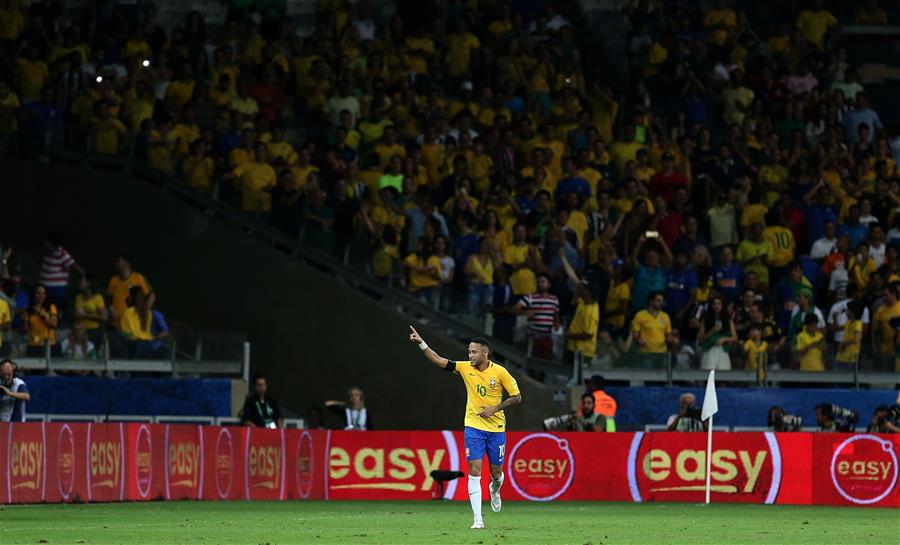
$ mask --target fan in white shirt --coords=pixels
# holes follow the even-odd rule
[[[846,298],[834,304],[828,312],[827,322],[829,329],[834,335],[835,341],[839,343],[843,341],[844,332],[843,329],[848,319],[847,314],[847,309],[850,303],[852,303],[858,291],[858,286],[851,284],[847,286]],[[870,316],[868,308],[864,307],[861,318],[862,326],[867,327],[870,322]]]
[[[819,260],[825,259],[829,255],[837,250],[836,228],[834,222],[828,221],[824,224],[824,236],[813,243],[810,253],[810,259]]]
[[[883,228],[877,224],[870,225],[869,252],[870,257],[875,263],[876,267],[880,267],[884,264],[887,247],[885,241],[885,237]]]

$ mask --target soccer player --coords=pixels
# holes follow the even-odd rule
[[[516,381],[505,368],[489,360],[490,348],[488,341],[482,338],[474,338],[468,345],[468,361],[455,361],[444,358],[428,347],[416,330],[411,326],[410,341],[416,343],[430,361],[445,371],[458,374],[462,378],[467,390],[467,401],[464,425],[464,437],[468,470],[468,491],[474,518],[472,529],[483,529],[481,475],[483,458],[487,450],[492,480],[489,487],[491,508],[495,513],[501,510],[500,489],[504,480],[502,465],[505,452],[505,418],[504,409],[521,402],[521,396]],[[502,392],[505,388],[508,395],[507,400],[502,400]]]

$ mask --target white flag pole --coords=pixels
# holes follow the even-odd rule
[[[706,460],[706,468],[705,503],[710,504],[711,478],[712,440],[713,426],[713,416],[718,410],[717,397],[715,387],[715,371],[711,370],[708,378],[706,391],[701,412],[701,421],[708,421],[708,426]]]
[[[711,480],[711,469],[712,447],[713,415],[710,415],[708,422],[707,444],[706,459],[706,472],[705,495],[705,504],[710,504]]]

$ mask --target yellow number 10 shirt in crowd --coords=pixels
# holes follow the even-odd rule
[[[519,395],[520,392],[516,381],[504,367],[490,361],[484,371],[479,371],[468,361],[456,361],[454,372],[460,375],[467,389],[467,400],[464,426],[490,432],[500,432],[505,431],[505,416],[504,411],[498,411],[488,418],[483,418],[478,415],[483,408],[501,403],[502,399],[502,392],[504,388],[509,396]]]

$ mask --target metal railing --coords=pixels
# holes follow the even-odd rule
[[[888,371],[862,370],[859,361],[847,369],[833,369],[819,372],[790,369],[771,368],[764,370],[735,368],[728,370],[716,370],[716,379],[723,382],[764,387],[785,384],[834,384],[851,385],[857,389],[861,386],[884,385],[900,383],[900,373]],[[594,365],[594,359],[589,359],[576,352],[571,384],[581,384],[583,377],[599,373],[608,381],[626,381],[633,386],[639,386],[650,383],[671,385],[676,382],[702,383],[707,380],[710,370],[699,368],[678,368],[671,354],[666,354],[664,366],[656,368],[643,368],[628,366],[614,367]]]
[[[119,373],[157,373],[170,374],[175,377],[209,375],[235,376],[249,381],[250,343],[239,336],[224,334],[204,333],[191,340],[179,338],[178,333],[164,343],[164,357],[149,359],[123,357],[110,348],[110,338],[104,336],[103,345],[96,358],[85,358],[75,359],[56,354],[49,342],[45,342],[42,356],[38,357],[13,354],[18,368],[25,371],[44,372],[51,376],[85,371],[112,377]],[[219,350],[209,350],[209,339],[215,339],[232,345],[231,353]],[[13,346],[21,346],[20,342],[13,341]],[[24,350],[18,349],[19,354],[25,354]]]

